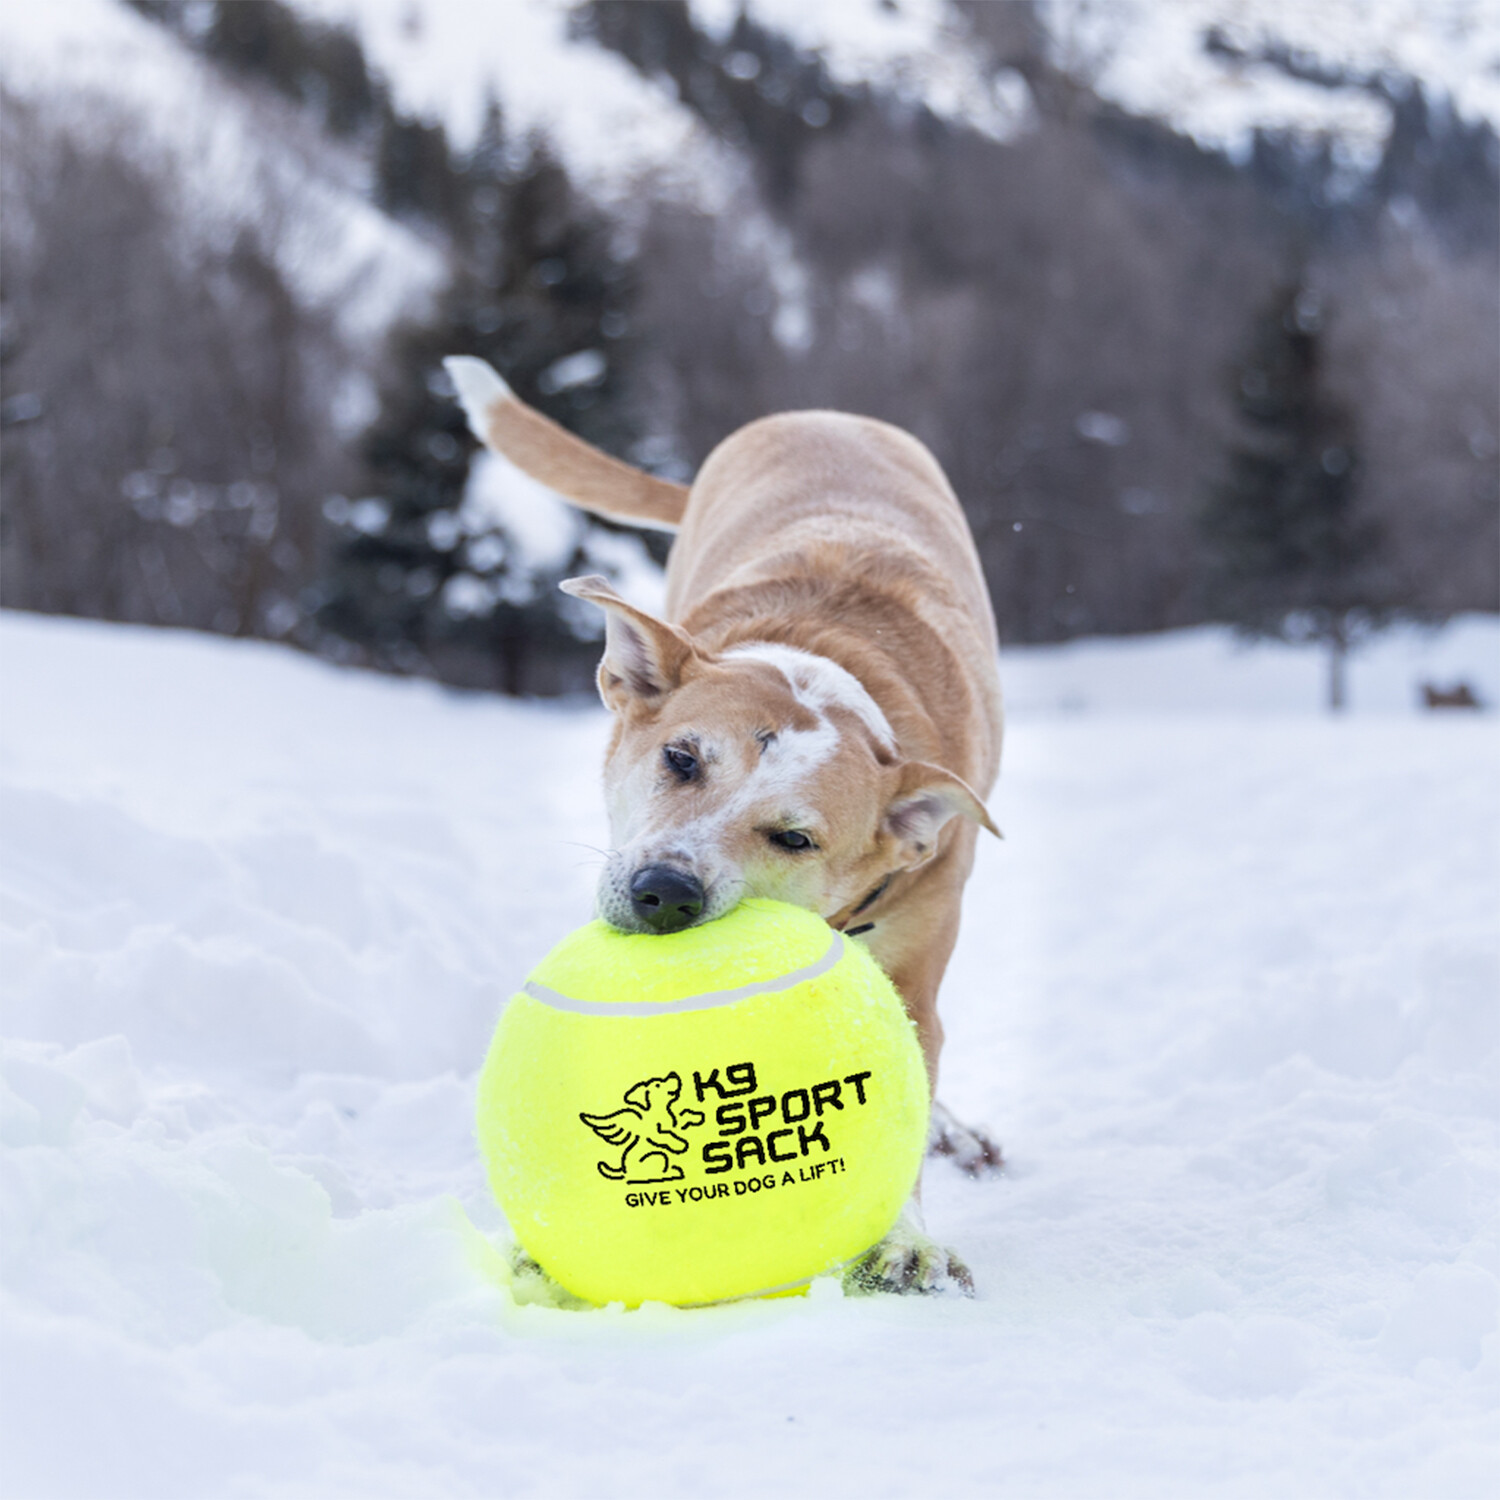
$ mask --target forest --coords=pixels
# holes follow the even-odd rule
[[[380,327],[356,334],[291,272],[286,248],[308,225],[303,190],[265,169],[233,233],[206,223],[195,182],[136,145],[123,106],[49,104],[7,88],[1,97],[0,372],[4,445],[0,588],[9,607],[280,639],[336,660],[521,695],[569,692],[589,682],[597,627],[553,587],[572,571],[615,571],[635,543],[592,521],[538,551],[508,511],[477,493],[473,446],[438,364],[448,352],[489,358],[524,398],[610,453],[681,480],[738,424],[779,408],[838,407],[900,423],[934,449],[971,519],[1005,643],[1158,631],[1216,619],[1255,633],[1328,641],[1337,657],[1385,622],[1500,608],[1500,151],[1494,129],[1390,71],[1364,78],[1269,44],[1252,61],[1325,89],[1367,93],[1390,112],[1379,162],[1354,172],[1333,141],[1262,129],[1244,156],[1230,156],[1109,101],[1059,55],[1031,4],[951,0],[974,54],[992,75],[1024,83],[1025,126],[1001,140],[875,85],[837,79],[822,59],[743,13],[727,33],[711,33],[683,0],[593,0],[571,10],[573,45],[611,50],[693,112],[735,174],[715,207],[646,168],[625,202],[593,197],[546,137],[513,128],[493,97],[477,140],[455,143],[439,122],[403,112],[354,33],[272,0],[132,0],[132,8],[252,112],[279,149],[334,180],[427,257],[424,287]],[[1242,44],[1211,30],[1201,45],[1229,56]]]

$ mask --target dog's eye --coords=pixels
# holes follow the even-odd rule
[[[685,782],[695,780],[699,773],[699,763],[697,757],[687,750],[677,746],[666,746],[663,753],[666,764],[679,780]]]
[[[768,835],[771,842],[792,852],[804,852],[816,847],[813,841],[806,833],[796,830],[771,831]]]

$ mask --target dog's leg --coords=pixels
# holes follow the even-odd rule
[[[637,1184],[682,1180],[684,1174],[683,1169],[671,1161],[664,1151],[651,1150],[641,1154],[634,1166],[634,1173],[628,1181]],[[658,1161],[660,1165],[658,1169],[653,1169],[654,1175],[648,1177],[641,1174],[647,1171],[647,1163],[652,1160]]]
[[[906,932],[893,931],[901,953],[914,955],[887,960],[892,977],[915,1024],[926,1063],[932,1099],[927,1147],[928,1155],[949,1157],[964,1173],[978,1178],[1004,1169],[1001,1148],[984,1130],[968,1127],[956,1119],[936,1097],[939,1060],[945,1034],[937,1010],[937,993],[958,935],[957,908],[969,861],[961,859],[935,901],[931,897],[897,920],[913,924]]]
[[[1005,1163],[1000,1146],[983,1130],[966,1126],[957,1120],[940,1101],[934,1100],[931,1108],[927,1147],[927,1155],[946,1157],[969,1176],[979,1178],[1003,1171]]]
[[[967,1175],[977,1178],[1000,1172],[1004,1165],[1001,1147],[985,1131],[963,1125],[935,1096],[938,1058],[943,1039],[943,1028],[936,1012],[935,999],[928,999],[929,993],[908,979],[909,988],[896,981],[915,1022],[927,1065],[930,1087],[934,1092],[930,1108],[927,1147],[927,1155],[947,1157]]]
[[[1000,1146],[983,1130],[963,1125],[933,1094],[930,1111],[926,1154],[950,1158],[958,1168],[971,1177],[984,1177],[1003,1171],[1004,1161]],[[936,1012],[935,996],[929,1002],[924,991],[916,990],[917,1004],[914,1010],[912,999],[907,998],[908,1013],[913,1015],[928,1067],[929,1081],[935,1092],[938,1055],[942,1046],[943,1029]],[[910,992],[898,982],[904,999]]]
[[[586,1309],[591,1305],[575,1296],[550,1277],[540,1265],[517,1243],[512,1243],[509,1260],[509,1288],[512,1299],[518,1306],[541,1306],[570,1311]]]
[[[932,1240],[927,1234],[920,1209],[920,1183],[887,1236],[844,1273],[845,1290],[855,1293],[887,1292],[905,1294],[958,1292],[972,1297],[975,1285],[969,1268],[956,1253]],[[911,962],[895,967],[891,976],[916,1026],[925,1057],[930,1082],[935,1084],[943,1031],[936,1009],[937,988],[957,935],[956,915]]]

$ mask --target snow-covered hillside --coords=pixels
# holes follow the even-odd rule
[[[1492,716],[1370,712],[1335,721],[1315,713],[1317,667],[1284,650],[1240,655],[1206,637],[1014,654],[1008,759],[994,806],[1007,840],[983,849],[947,994],[946,1102],[1001,1135],[1011,1168],[977,1184],[936,1162],[928,1175],[928,1220],[976,1269],[979,1300],[847,1300],[829,1279],[804,1298],[707,1310],[569,1313],[513,1305],[484,1248],[501,1235],[469,1133],[473,1079],[498,1005],[535,956],[587,912],[604,828],[595,773],[605,722],[594,706],[531,706],[344,672],[269,646],[7,614],[0,617],[3,946],[3,1490],[31,1497],[746,1495],[1475,1496],[1490,1492],[1497,1457],[1496,996],[1500,978],[1500,728]],[[1369,655],[1365,682],[1460,673],[1494,695],[1494,621],[1418,646],[1397,640]],[[1130,705],[1218,712],[1120,712],[1118,683],[1156,681]],[[1243,671],[1260,712],[1223,701]]]
[[[515,127],[545,129],[577,173],[605,196],[617,196],[643,168],[670,174],[684,191],[713,200],[722,196],[724,176],[736,176],[729,160],[668,83],[644,80],[626,60],[598,46],[569,39],[568,0],[295,0],[298,10],[354,26],[407,109],[442,119],[458,141],[470,141],[478,129],[486,90],[495,92]],[[985,76],[981,58],[940,0],[909,0],[902,11],[885,11],[873,0],[840,0],[840,4],[788,5],[757,0],[749,14],[825,57],[839,82],[877,82],[902,98],[920,99],[942,117],[959,119],[1002,139],[1023,124],[1028,110],[1024,83],[1012,74],[997,82]],[[726,35],[741,7],[698,0],[692,7],[699,21],[716,35]]]
[[[1326,0],[1312,7],[1297,0],[1131,0],[1041,0],[1037,10],[1055,59],[1128,109],[1158,116],[1210,146],[1241,152],[1257,126],[1333,135],[1354,165],[1369,166],[1389,128],[1389,107],[1357,89],[1330,90],[1264,65],[1231,63],[1204,50],[1204,36],[1213,28],[1247,49],[1278,41],[1325,68],[1414,76],[1466,114],[1500,124],[1500,12],[1482,0]],[[568,41],[568,0],[296,0],[299,10],[354,24],[406,108],[441,117],[460,141],[477,131],[484,89],[493,88],[517,125],[548,129],[575,168],[602,190],[617,189],[643,166],[672,167],[687,184],[705,188],[725,169],[672,91],[641,80],[626,62],[593,46]],[[992,78],[954,8],[939,0],[691,0],[696,19],[715,35],[726,35],[740,11],[824,57],[835,78],[846,84],[867,82],[1002,139],[1025,127],[1030,108],[1025,83],[1009,69]]]
[[[685,194],[719,196],[719,179],[730,169],[721,149],[669,86],[644,80],[626,60],[599,47],[569,41],[567,5],[555,0],[370,0],[294,0],[299,12],[353,27],[375,65],[389,81],[401,109],[442,121],[459,145],[471,144],[478,131],[488,96],[499,98],[509,127],[516,132],[544,131],[576,174],[600,196],[617,200],[643,170],[666,174]]]
[[[144,167],[150,180],[169,185],[180,223],[179,249],[190,263],[208,248],[223,250],[248,225],[260,233],[289,284],[311,309],[323,310],[354,343],[366,348],[399,317],[418,311],[443,274],[439,251],[370,203],[362,164],[304,127],[286,103],[232,80],[165,30],[116,0],[65,0],[59,4],[0,7],[0,86],[37,114],[43,127],[94,150],[111,141]],[[8,237],[27,233],[11,197]]]
[[[1313,6],[1298,0],[1116,0],[1105,6],[1090,0],[1045,0],[1042,11],[1060,59],[1084,70],[1103,94],[1133,111],[1166,119],[1204,143],[1239,153],[1248,147],[1256,126],[1333,136],[1354,164],[1372,166],[1390,125],[1389,107],[1357,89],[1329,89],[1264,64],[1239,64],[1211,54],[1202,43],[1211,30],[1250,53],[1269,43],[1287,48],[1303,63],[1360,77],[1417,78],[1435,99],[1450,101],[1467,119],[1487,119],[1500,129],[1500,10],[1485,0],[1321,0]]]

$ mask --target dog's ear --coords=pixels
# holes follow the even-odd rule
[[[606,613],[606,644],[598,675],[599,691],[607,707],[619,711],[632,699],[654,702],[680,685],[687,664],[700,654],[688,634],[623,600],[602,576],[592,575],[563,581],[559,586],[566,593],[598,605]]]
[[[923,762],[905,762],[896,773],[896,781],[882,821],[882,830],[897,846],[902,868],[916,868],[931,859],[936,851],[937,835],[953,816],[966,816],[991,833],[1000,836],[981,799],[963,779],[941,767]]]
[[[623,1096],[625,1102],[644,1112],[648,1111],[650,1107],[650,1084],[657,1080],[642,1080],[631,1087]]]

